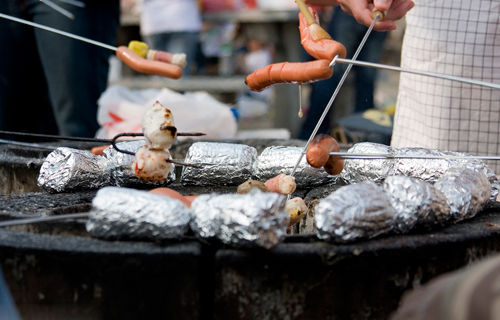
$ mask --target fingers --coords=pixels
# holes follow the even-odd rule
[[[374,3],[374,7],[383,12],[388,11],[392,4],[393,0],[374,0],[373,3]]]
[[[387,15],[386,19],[394,21],[396,21],[404,17],[404,15],[414,7],[414,2],[409,0],[406,1],[402,0],[397,0],[393,2],[392,6],[387,14]]]

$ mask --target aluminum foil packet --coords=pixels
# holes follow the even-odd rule
[[[363,181],[372,181],[378,183],[382,183],[387,176],[394,175],[396,162],[396,159],[344,159],[344,169],[339,176],[348,184],[352,184]],[[396,154],[397,149],[386,145],[368,142],[364,142],[362,143],[357,143],[346,152],[351,153],[387,154]]]
[[[189,223],[192,214],[190,209],[179,200],[138,190],[116,187],[106,187],[98,191],[92,203],[92,208],[86,226],[87,231],[97,238],[110,239],[149,239],[154,240],[179,239],[189,230]]]
[[[300,147],[280,146],[272,146],[265,149],[257,159],[254,165],[253,173],[255,180],[266,181],[282,173],[290,175],[298,160],[302,153],[304,148]],[[339,180],[338,176],[331,176],[322,168],[314,168],[307,163],[306,156],[304,155],[294,175],[297,188],[310,188],[330,183],[335,183]]]
[[[289,214],[285,211],[286,197],[275,193],[264,193],[257,189],[253,189],[249,194],[226,194],[222,195],[212,194],[201,195],[194,200],[191,206],[193,213],[193,218],[190,225],[197,237],[204,239],[216,239],[225,244],[247,247],[252,246],[257,246],[269,249],[276,245],[284,239],[289,222]]]
[[[345,182],[350,184],[362,181],[373,181],[377,183],[382,183],[386,177],[394,175],[401,175],[411,177],[415,177],[434,184],[452,167],[461,166],[471,167],[484,172],[487,176],[491,184],[491,189],[490,204],[494,203],[499,193],[500,184],[495,174],[482,160],[452,159],[429,159],[407,158],[398,158],[394,159],[346,159],[344,169],[340,176]],[[349,153],[385,154],[417,156],[471,156],[471,154],[422,148],[402,148],[400,149],[377,143],[363,142],[365,143],[358,143],[348,150]]]
[[[444,194],[451,209],[451,215],[453,220],[458,221],[473,217],[487,206],[491,195],[491,184],[484,172],[468,167],[457,166],[451,168],[438,180],[434,186]]]
[[[401,176],[389,176],[384,180],[383,187],[387,194],[390,203],[395,210],[394,232],[402,234],[408,232],[415,227],[420,226],[427,228],[431,228],[437,225],[442,227],[450,218],[451,208],[447,202],[445,196],[430,183],[417,178]]]
[[[106,169],[108,175],[111,177],[112,185],[125,187],[144,188],[153,188],[166,186],[176,181],[175,164],[169,174],[167,180],[159,182],[155,182],[145,181],[137,177],[132,169],[131,165],[134,160],[134,156],[129,154],[123,153],[118,151],[112,146],[104,150],[103,156],[108,162]],[[144,140],[136,140],[132,141],[126,141],[117,143],[117,147],[122,150],[135,152],[147,142]]]
[[[342,187],[321,200],[315,208],[315,220],[317,228],[318,237],[322,239],[346,242],[362,238],[371,238],[391,231],[393,227],[396,213],[390,202],[386,193],[382,187],[375,183],[370,181],[364,181],[362,182]]]
[[[96,189],[110,184],[110,176],[106,173],[107,161],[103,157],[94,155],[89,152],[70,148],[62,147],[56,149],[47,156],[41,167],[37,182],[38,186],[51,193],[62,192],[77,189]]]
[[[255,148],[241,144],[199,142],[195,142],[189,149],[186,156],[185,163],[194,164],[199,164],[203,168],[183,167],[180,180],[183,185],[214,186],[215,185],[239,185],[252,177],[252,168],[257,156],[257,151]]]

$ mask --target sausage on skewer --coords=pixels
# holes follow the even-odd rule
[[[333,69],[329,67],[330,60],[316,60],[311,62],[299,63],[293,63],[285,62],[268,65],[255,71],[246,77],[245,83],[249,86],[250,90],[260,92],[274,84],[281,83],[300,83],[300,84],[313,82],[330,78],[333,74]]]
[[[136,71],[141,73],[166,77],[170,78],[177,79],[181,78],[183,74],[182,68],[178,66],[171,64],[158,61],[152,61],[144,59],[132,50],[124,46],[119,46],[116,51],[116,54],[119,59]]]
[[[341,150],[336,140],[332,137],[328,135],[324,134],[319,134],[312,140],[307,149],[306,154],[306,158],[308,163],[312,166],[316,168],[324,167],[325,171],[332,175],[336,175],[340,173],[343,169],[344,165],[344,160],[337,156],[330,156],[330,152],[337,152]]]

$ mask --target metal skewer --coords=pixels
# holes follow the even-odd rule
[[[3,18],[14,21],[24,24],[28,25],[48,31],[65,36],[71,38],[89,43],[108,49],[116,52],[118,48],[107,44],[79,36],[53,28],[42,25],[25,20],[14,17],[0,13],[0,18]]]
[[[380,69],[396,71],[414,74],[427,76],[445,79],[455,81],[477,85],[500,89],[500,84],[491,83],[477,80],[464,78],[450,75],[447,75],[429,72],[392,66],[375,63],[361,61],[357,61],[349,59],[345,59],[341,58],[337,55],[330,64],[330,67],[332,67],[337,63],[353,65],[367,67],[371,67]]]
[[[327,105],[317,124],[305,146],[304,149],[290,175],[293,176],[295,173],[303,157],[306,153],[307,148],[315,136],[317,132],[333,103],[335,99],[350,71],[353,65],[352,63],[348,64],[347,68],[342,77],[337,87]],[[383,19],[384,13],[375,10],[373,15],[374,19],[357,49],[352,59],[356,60],[359,54],[368,38],[376,23],[379,19]],[[290,196],[287,197],[290,198]]]
[[[330,152],[330,156],[339,156],[344,159],[407,159],[435,159],[458,160],[500,160],[500,156],[472,156],[463,155],[465,156],[457,155],[445,155],[441,156],[427,155],[405,155],[383,154],[360,153],[338,152]]]
[[[11,220],[0,222],[0,227],[4,227],[11,226],[27,224],[61,220],[72,219],[87,218],[89,215],[88,211],[84,213],[67,214],[52,216],[37,217],[33,218],[19,219]]]
[[[84,2],[76,0],[58,0],[61,2],[70,4],[81,8],[85,8],[86,6]]]
[[[75,16],[70,12],[66,10],[58,5],[54,3],[50,0],[38,0],[41,2],[45,4],[55,10],[72,20],[76,19],[75,18]]]

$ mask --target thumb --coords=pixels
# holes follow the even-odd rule
[[[384,12],[388,10],[390,7],[392,3],[392,0],[374,0],[374,7],[379,10]]]

